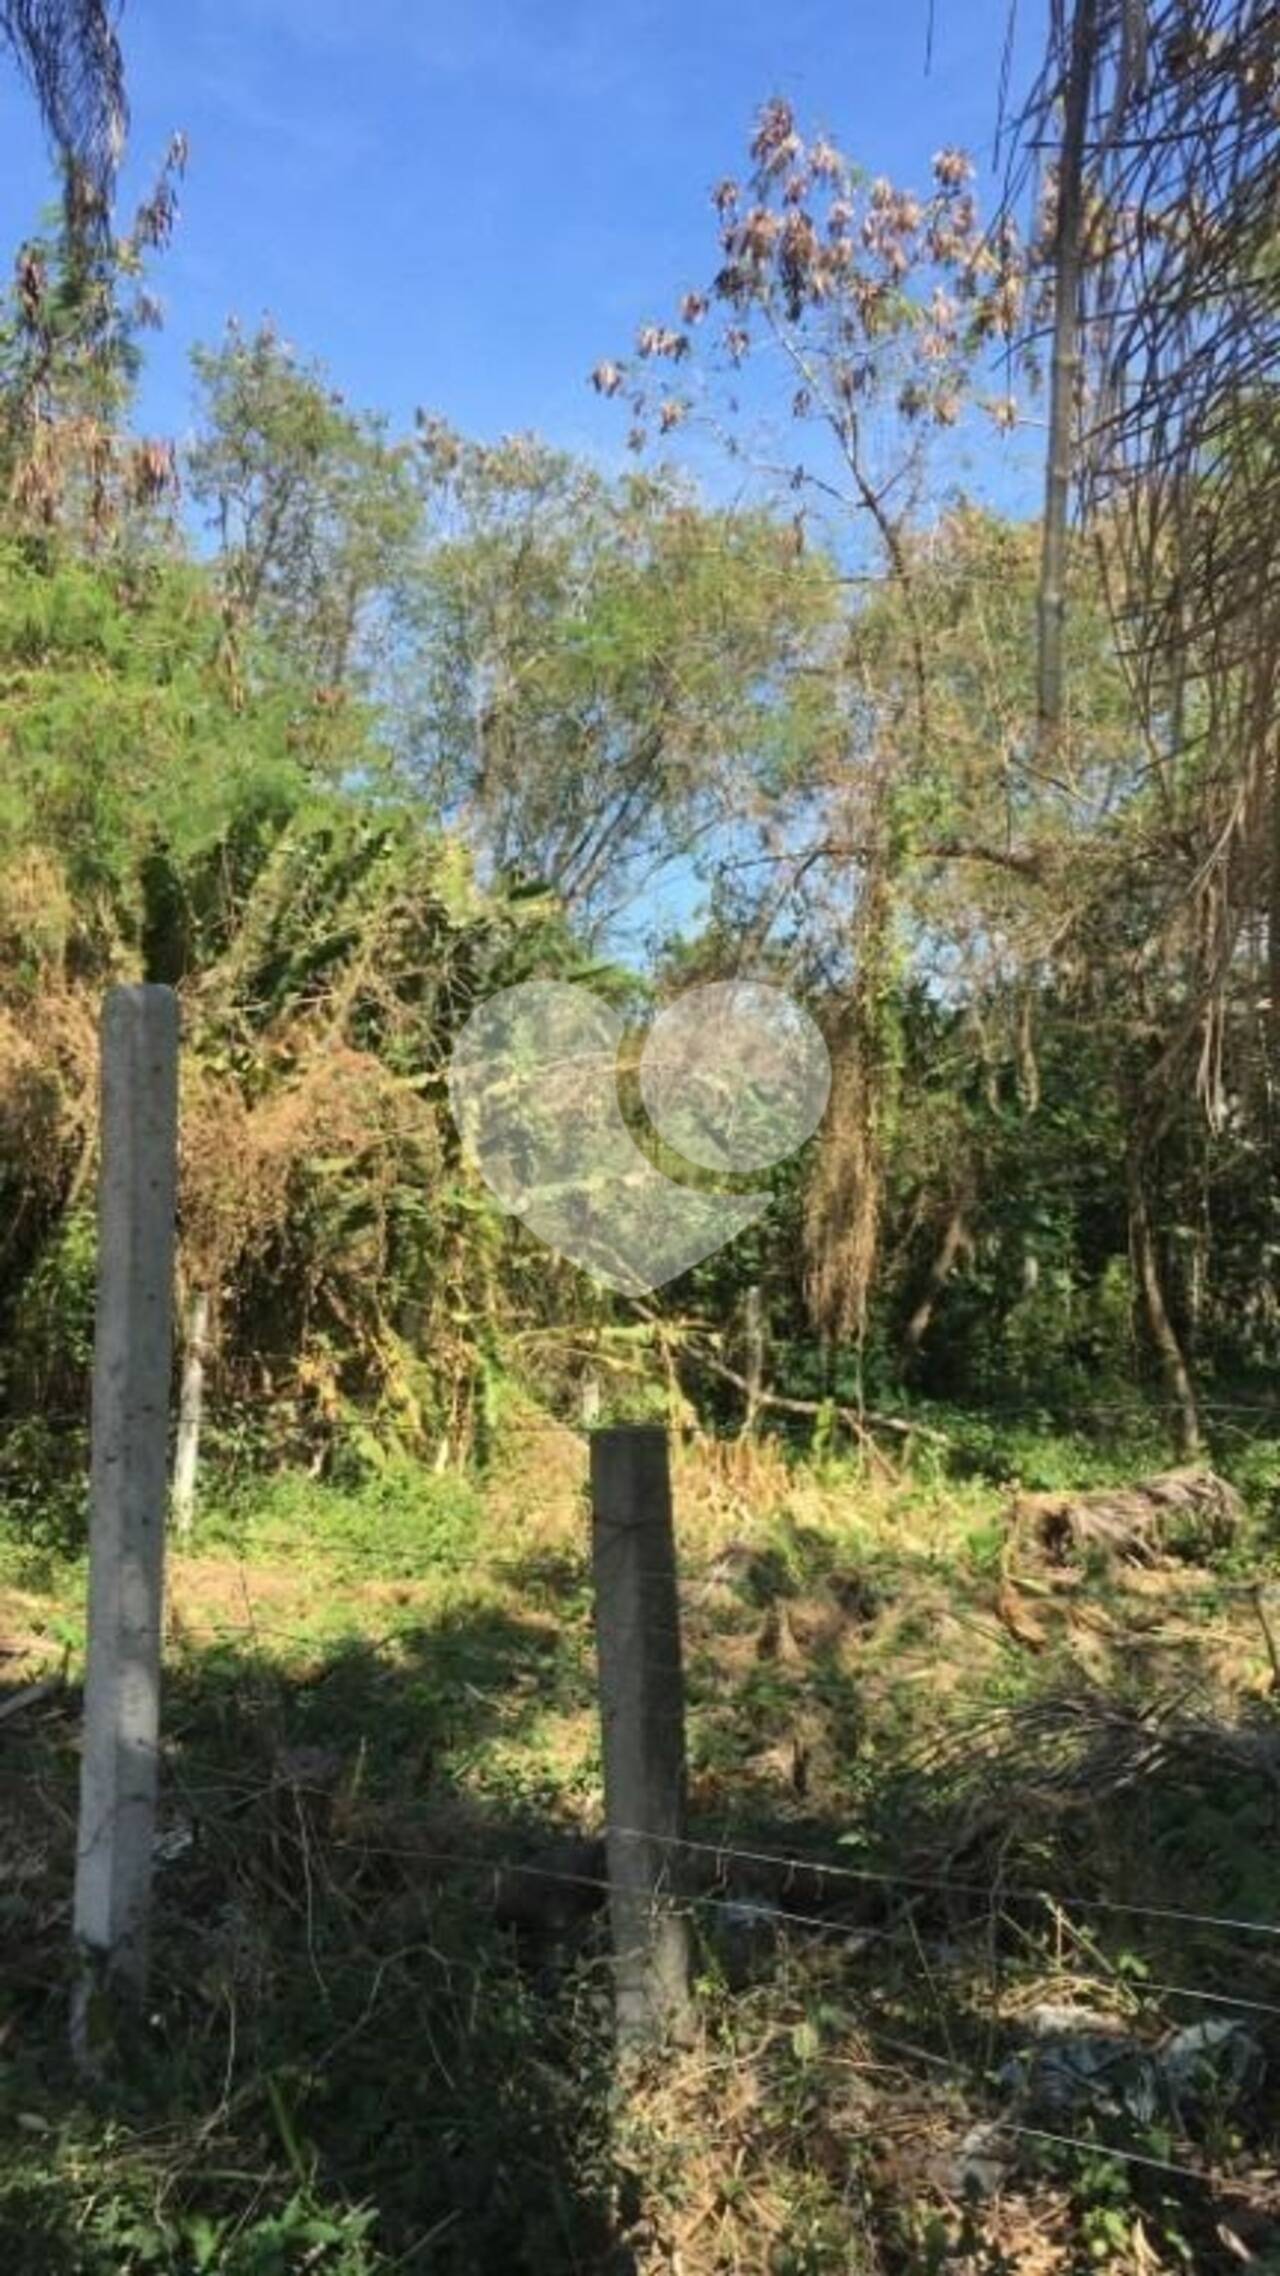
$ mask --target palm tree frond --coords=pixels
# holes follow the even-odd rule
[[[74,194],[90,214],[106,212],[123,146],[127,121],[122,58],[115,26],[116,11],[107,0],[0,0],[0,36],[7,40],[34,89],[48,131],[67,167]]]

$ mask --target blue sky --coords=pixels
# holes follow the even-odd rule
[[[152,277],[166,309],[166,331],[151,347],[140,415],[151,430],[181,437],[193,416],[187,357],[192,341],[218,337],[230,313],[250,325],[269,312],[286,339],[324,359],[347,396],[405,423],[420,403],[480,436],[534,426],[559,443],[617,460],[624,419],[585,384],[594,362],[627,347],[639,320],[669,312],[676,292],[706,277],[716,254],[709,186],[741,165],[746,130],[762,98],[785,91],[806,128],[821,126],[868,167],[923,184],[937,145],[956,140],[989,159],[1008,0],[935,0],[932,65],[926,74],[929,0],[493,0],[415,6],[408,0],[131,0],[121,21],[134,115],[123,204],[144,187],[174,127],[189,134],[191,161],[176,242]],[[32,102],[11,71],[0,76],[0,220],[9,246],[32,224],[50,179]],[[1015,85],[1025,84],[1040,41],[1046,0],[1022,0]],[[1001,490],[1033,455],[1032,437],[1005,453]]]

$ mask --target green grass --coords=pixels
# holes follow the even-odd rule
[[[466,1566],[476,1555],[484,1520],[484,1499],[474,1483],[454,1475],[437,1477],[407,1462],[395,1462],[378,1471],[356,1488],[333,1486],[303,1475],[289,1473],[247,1483],[232,1497],[215,1501],[200,1514],[199,1548],[227,1549],[259,1563],[321,1561],[335,1579],[423,1579]]]

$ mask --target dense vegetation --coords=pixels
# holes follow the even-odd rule
[[[985,270],[963,161],[944,152],[926,204],[870,186],[863,261],[794,273],[794,217],[836,248],[855,219],[845,161],[774,117],[758,137],[751,220],[724,190],[735,357],[747,360],[745,317],[775,326],[812,380],[796,410],[822,506],[717,508],[670,468],[610,480],[529,438],[473,445],[427,417],[394,439],[264,331],[199,354],[203,426],[186,464],[123,425],[146,304],[133,272],[172,218],[167,174],[129,241],[88,252],[64,233],[23,249],[3,326],[10,504],[0,564],[5,766],[0,817],[3,1396],[29,1480],[42,1429],[54,1455],[84,1403],[97,1002],[108,979],[140,975],[179,987],[186,1029],[182,1278],[213,1299],[214,1416],[256,1399],[262,1429],[325,1461],[344,1436],[464,1461],[494,1372],[572,1396],[573,1350],[630,1323],[573,1274],[535,1257],[458,1156],[441,1085],[453,1035],[479,998],[522,974],[588,975],[632,1014],[689,982],[749,972],[784,979],[821,1017],[836,1066],[832,1110],[808,1157],[777,1172],[773,1208],[754,1236],[662,1299],[676,1360],[690,1319],[733,1332],[748,1282],[761,1285],[778,1392],[832,1396],[855,1417],[931,1399],[1038,1406],[1060,1418],[1156,1396],[1184,1450],[1201,1441],[1200,1406],[1254,1398],[1277,1357],[1274,1076],[1266,1003],[1269,813],[1193,730],[1143,732],[1113,640],[1095,554],[1077,557],[1068,627],[1068,717],[1050,755],[1036,729],[1036,534],[963,497],[934,512],[880,503],[920,492],[929,464],[919,362],[978,392],[986,335],[1014,324],[1024,285]],[[662,872],[704,913],[637,959],[626,919]],[[859,392],[898,441],[892,467],[864,463]],[[647,348],[689,364],[691,336],[647,328]],[[1203,963],[1229,892],[1233,950]],[[1222,829],[1239,834],[1228,880],[1213,883]],[[827,201],[821,236],[800,197]]]
[[[1231,433],[1182,465],[1176,528],[1099,482],[1084,531],[1009,517],[950,479],[957,431],[990,456],[1047,385],[1058,444],[1060,379],[1041,354],[1069,248],[1060,197],[984,229],[963,153],[941,150],[925,196],[871,180],[775,100],[716,207],[707,283],[592,376],[630,418],[634,469],[612,476],[529,435],[471,440],[425,410],[401,436],[263,326],[198,351],[199,431],[186,452],[135,431],[132,396],[185,156],[180,141],[127,235],[74,195],[19,252],[0,318],[0,1604],[13,1655],[79,1672],[95,1258],[97,1016],[112,980],[168,982],[182,1002],[180,1322],[209,1341],[197,1532],[171,1593],[166,1883],[146,2063],[99,2109],[43,2053],[62,2023],[75,1724],[65,1688],[19,1729],[0,1910],[15,1932],[0,2229],[20,2270],[360,2276],[402,2269],[879,2271],[1277,2268],[1273,2089],[1254,2091],[1274,2000],[1274,1847],[1276,1651],[1265,1596],[1280,1509],[1280,792],[1259,588],[1197,613],[1189,581],[1221,575],[1206,528],[1241,529],[1275,461],[1277,393],[1263,361],[1230,398]],[[779,981],[814,1013],[833,1061],[831,1107],[747,1234],[650,1298],[611,1295],[505,1215],[458,1142],[446,1076],[463,1023],[496,989],[532,977],[586,982],[639,1033],[683,988],[741,975]],[[671,1421],[686,1572],[694,1828],[724,1855],[698,1889],[703,2037],[686,2061],[620,2096],[607,2045],[580,1419],[588,1390],[604,1418]],[[1155,2048],[1183,1987],[1257,2027],[1181,2104],[1084,2098],[1000,2161],[973,2120],[1006,2097],[1019,2017],[1073,1999]],[[1165,1469],[1212,1462],[1218,1522],[1101,1546],[1037,1499]],[[1235,235],[1259,322],[1274,321],[1274,216]],[[842,1886],[768,1873],[781,1852],[851,1860]],[[1234,51],[1192,49],[1187,71],[1224,88]],[[1116,260],[1103,201],[1083,258]],[[541,1905],[508,1872],[514,1854],[553,1890]]]

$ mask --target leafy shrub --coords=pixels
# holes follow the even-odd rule
[[[230,1540],[245,1553],[284,1559],[320,1551],[342,1577],[415,1578],[444,1566],[455,1568],[469,1561],[478,1544],[484,1506],[477,1487],[457,1474],[435,1475],[406,1461],[391,1463],[356,1488],[345,1488],[290,1471],[268,1481],[255,1480],[242,1497],[209,1516],[202,1530],[207,1538]]]
[[[71,1559],[85,1551],[88,1533],[88,1428],[53,1424],[36,1414],[6,1425],[0,1437],[0,1543],[14,1562],[15,1573],[26,1573],[42,1561]]]
[[[46,1243],[25,1282],[6,1344],[6,1386],[11,1396],[21,1395],[35,1406],[64,1408],[78,1402],[83,1394],[93,1351],[97,1240],[93,1208],[81,1206],[68,1214]]]
[[[1280,1539],[1280,1436],[1266,1435],[1251,1439],[1245,1446],[1226,1450],[1221,1458],[1221,1466],[1243,1497],[1252,1517],[1267,1529],[1273,1540]]]

